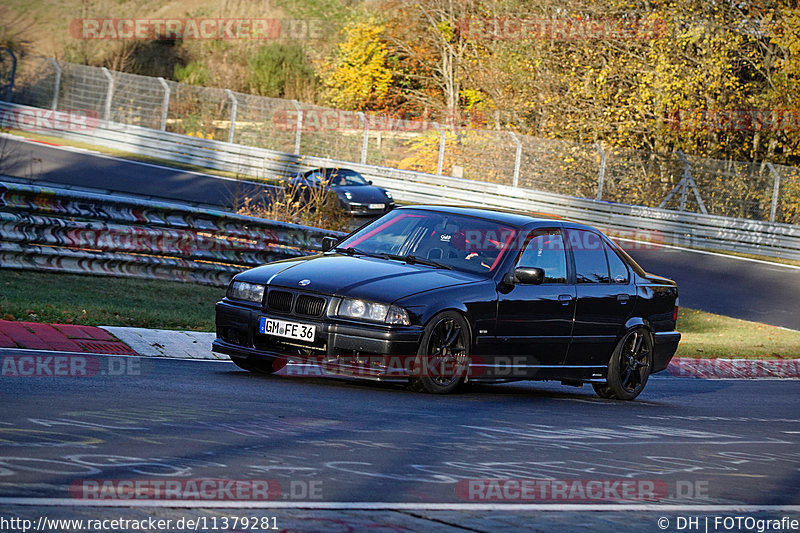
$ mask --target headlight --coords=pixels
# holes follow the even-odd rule
[[[393,196],[389,191],[385,190],[384,189],[384,193],[388,199],[392,200],[393,198]]]
[[[347,200],[351,200],[352,198],[352,193],[348,191],[347,190],[344,194]]]
[[[337,315],[344,318],[358,319],[375,322],[383,322],[388,324],[409,325],[410,321],[407,312],[403,309],[397,306],[391,306],[384,304],[362,300],[354,299],[343,299],[339,305]]]
[[[265,287],[264,285],[238,281],[233,281],[229,286],[227,293],[228,298],[243,300],[257,303],[261,303],[263,299]]]

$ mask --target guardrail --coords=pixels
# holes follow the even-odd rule
[[[208,209],[194,208],[179,204],[11,182],[0,180],[0,267],[47,270],[186,281],[219,286],[226,286],[231,276],[247,268],[284,258],[302,256],[321,249],[321,237],[340,234],[309,227],[271,221]]]
[[[302,156],[118,123],[101,121],[97,128],[71,132],[41,124],[39,128],[60,137],[104,146],[142,155],[264,178],[281,178],[298,171],[319,167],[347,167],[358,171],[377,185],[390,188],[398,201],[416,203],[432,203],[477,206],[546,213],[595,225],[604,229],[634,236],[645,233],[664,243],[800,260],[800,226],[677,211],[578,198],[497,184],[374,166],[310,156]],[[38,109],[0,101],[0,110],[32,111]]]

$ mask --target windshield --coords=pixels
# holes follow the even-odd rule
[[[461,271],[479,274],[487,274],[495,270],[514,241],[517,234],[517,229],[490,220],[446,213],[405,210],[396,210],[365,227],[341,243],[336,248],[342,250],[352,249],[356,252],[412,262],[417,259]]]
[[[307,172],[299,177],[306,184],[317,186],[322,185],[334,187],[343,186],[351,186],[368,185],[367,181],[358,173],[352,170],[346,169],[318,169]]]
[[[344,170],[335,170],[328,173],[328,177],[332,186],[350,186],[367,185],[366,180],[359,174],[354,171]]]

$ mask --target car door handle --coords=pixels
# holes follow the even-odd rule
[[[562,305],[566,306],[567,305],[573,300],[573,296],[568,294],[563,294],[558,296],[558,300],[560,301]]]
[[[622,304],[626,304],[628,303],[630,299],[630,295],[626,294],[620,294],[618,295],[617,296],[617,300]]]

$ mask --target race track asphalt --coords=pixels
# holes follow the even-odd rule
[[[589,388],[576,389],[546,382],[476,386],[456,395],[436,396],[410,392],[397,385],[347,382],[320,378],[253,375],[227,363],[117,357],[99,362],[97,374],[84,377],[1,377],[4,415],[0,432],[0,507],[24,517],[38,515],[107,518],[122,514],[173,516],[193,514],[162,502],[159,509],[147,509],[147,495],[135,510],[124,501],[110,501],[118,508],[77,508],[104,483],[172,481],[183,483],[193,479],[266,480],[276,487],[268,499],[286,508],[269,510],[269,504],[246,496],[230,514],[250,515],[249,508],[301,526],[306,519],[361,520],[396,525],[394,531],[420,531],[469,524],[470,531],[497,531],[498,522],[522,531],[541,523],[563,524],[563,530],[656,531],[655,522],[661,515],[674,519],[677,511],[645,510],[644,505],[797,506],[800,502],[800,421],[794,406],[800,384],[795,380],[720,381],[654,376],[638,400],[626,402],[599,399]],[[599,481],[608,485],[602,501],[593,500],[579,489],[561,496],[547,488],[522,498],[517,491],[501,502],[488,491],[469,491],[469,483],[484,480],[547,480],[547,487]],[[638,491],[621,514],[589,512],[591,505],[618,503],[623,485]],[[346,510],[379,503],[412,505],[406,514],[375,510],[356,518]],[[538,506],[545,503],[588,505],[544,514]],[[454,504],[444,524],[432,505]],[[326,502],[336,506],[322,515],[303,509]],[[531,508],[503,511],[503,503],[535,504]]]

